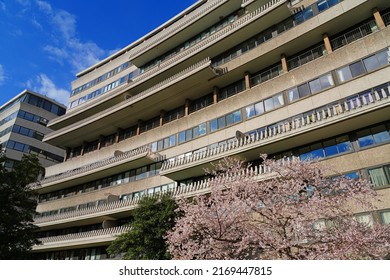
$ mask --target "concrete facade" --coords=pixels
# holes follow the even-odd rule
[[[33,247],[37,258],[62,259],[106,259],[105,248],[120,232],[127,230],[125,226],[139,196],[172,190],[176,196],[189,196],[208,191],[203,169],[226,156],[236,156],[255,163],[261,152],[279,158],[285,156],[320,157],[322,163],[331,165],[337,173],[368,178],[383,196],[383,203],[372,213],[367,209],[356,210],[360,214],[369,216],[379,223],[388,221],[384,217],[390,213],[389,173],[390,155],[389,115],[390,85],[390,2],[382,0],[348,0],[292,1],[293,6],[282,0],[229,0],[199,1],[171,20],[117,53],[80,73],[72,85],[73,90],[68,113],[49,122],[48,127],[55,130],[44,137],[45,142],[66,149],[66,161],[47,168],[45,178],[38,189],[40,196],[37,210],[40,214],[36,219],[43,245]],[[245,139],[235,139],[237,130],[250,135]]]

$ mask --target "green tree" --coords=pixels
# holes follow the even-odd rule
[[[14,170],[8,171],[4,166],[5,157],[2,153],[0,156],[0,259],[27,259],[30,257],[29,252],[32,246],[38,242],[34,236],[34,232],[36,227],[33,223],[33,217],[36,212],[37,201],[35,192],[27,185],[36,181],[42,169],[37,156],[29,154],[23,156],[21,161],[15,165]]]
[[[119,235],[111,244],[107,250],[109,254],[120,254],[124,253],[123,259],[156,260],[172,259],[164,239],[167,231],[172,229],[175,224],[175,219],[177,215],[176,209],[177,207],[176,203],[170,195],[166,194],[158,197],[145,197],[139,201],[139,207],[133,211],[133,220],[131,223],[131,229],[126,233]]]

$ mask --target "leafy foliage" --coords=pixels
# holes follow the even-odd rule
[[[232,159],[226,159],[220,162],[212,173],[214,180],[210,181],[211,195],[194,197],[193,202],[182,200],[178,202],[179,208],[184,214],[178,220],[174,229],[168,233],[167,239],[172,256],[177,259],[333,259],[379,259],[385,257],[390,247],[390,227],[385,225],[363,223],[354,218],[353,212],[362,212],[374,209],[373,203],[378,199],[369,182],[362,180],[353,180],[341,176],[337,178],[326,178],[317,163],[294,160],[286,165],[263,157],[264,168],[274,171],[261,180],[248,173],[243,162]]]
[[[113,241],[107,250],[109,254],[120,254],[124,252],[123,259],[156,260],[171,259],[167,246],[164,240],[167,231],[173,228],[177,214],[175,210],[177,206],[174,200],[167,194],[157,197],[145,197],[140,200],[139,205],[140,206],[133,211],[133,220],[131,223],[131,229],[126,233],[119,235],[116,240]]]
[[[0,259],[26,259],[30,257],[28,253],[33,245],[39,243],[34,237],[34,231],[36,227],[33,223],[33,216],[35,212],[37,204],[36,195],[33,190],[29,188],[28,184],[36,181],[42,169],[37,156],[29,154],[23,156],[21,161],[16,165],[13,171],[8,171],[4,168],[3,163],[6,159],[2,154],[0,157],[0,248]]]

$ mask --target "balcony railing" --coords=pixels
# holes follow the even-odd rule
[[[127,232],[130,228],[129,226],[122,226],[118,227],[115,227],[104,229],[90,231],[78,233],[63,235],[48,237],[38,239],[40,240],[42,244],[34,246],[33,251],[34,249],[36,250],[43,246],[48,245],[50,245],[50,243],[54,243],[84,240],[86,239],[90,239],[94,237],[101,237],[106,236],[115,238],[119,234]]]
[[[364,98],[358,97],[349,99],[341,104],[335,105],[331,108],[324,109],[305,117],[274,126],[263,131],[256,131],[256,133],[244,138],[227,143],[229,144],[222,145],[208,149],[202,152],[193,154],[189,156],[183,157],[172,158],[165,161],[161,168],[160,174],[163,175],[171,173],[176,169],[185,169],[192,165],[200,164],[228,156],[260,146],[265,141],[269,142],[276,138],[282,137],[287,134],[295,134],[317,126],[323,126],[327,122],[331,122],[338,118],[348,117],[378,106],[385,104],[390,103],[390,86],[388,86],[388,94],[384,89],[368,94]]]
[[[233,22],[229,25],[203,40],[183,51],[179,53],[164,61],[160,64],[143,73],[137,77],[133,79],[134,82],[140,79],[144,79],[145,75],[148,76],[152,75],[159,71],[163,68],[167,68],[174,65],[174,64],[184,60],[196,53],[212,45],[217,41],[229,36],[237,30],[250,23],[256,20],[266,14],[271,10],[279,6],[288,0],[273,0],[252,12],[244,16]]]
[[[334,51],[335,50],[353,42],[370,34],[378,30],[375,20],[372,20],[342,35],[331,40],[331,44]]]
[[[390,25],[390,12],[387,13],[382,16],[382,17],[386,26]]]
[[[48,177],[40,181],[40,185],[51,183],[51,182],[67,178],[76,175],[80,174],[112,164],[126,160],[144,154],[156,159],[160,156],[151,152],[149,145],[147,145],[125,152],[121,153],[120,155],[111,157],[100,161],[71,170],[55,175]],[[39,187],[39,184],[32,184],[31,186],[34,188]]]
[[[322,56],[326,54],[325,44],[321,44],[321,45],[315,47],[305,52],[287,60],[287,66],[289,70],[299,67]]]
[[[86,218],[91,215],[100,216],[131,210],[137,207],[139,202],[145,195],[128,200],[122,200],[103,205],[86,208],[53,215],[35,218],[34,223],[37,224],[47,223],[56,221],[60,222],[69,219],[85,217]],[[209,192],[210,182],[215,179],[207,179],[184,185],[176,185],[172,190],[152,194],[148,196],[154,196],[168,193],[174,197],[188,197]],[[265,176],[268,177],[272,172],[269,168],[263,165],[258,166],[251,166],[245,171],[252,176],[256,176],[259,181]],[[282,165],[291,160],[289,157],[280,161]]]
[[[149,49],[156,44],[166,39],[176,33],[181,29],[192,23],[196,18],[200,18],[205,14],[228,1],[229,0],[213,0],[206,3],[198,9],[182,18],[165,29],[160,32],[159,33],[138,46],[131,51],[129,53],[130,60],[138,56]]]

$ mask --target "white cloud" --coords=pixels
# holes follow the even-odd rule
[[[6,11],[6,6],[4,2],[2,1],[0,1],[0,10],[5,11]]]
[[[52,12],[52,8],[50,4],[44,1],[37,0],[36,3],[40,10],[47,12],[45,13],[50,13]]]
[[[35,84],[35,86],[33,81],[27,81],[27,86],[31,88],[35,91],[42,94],[47,96],[61,103],[66,105],[68,101],[69,95],[70,97],[70,92],[65,89],[59,88],[55,85],[53,81],[45,74],[41,73],[36,79]]]
[[[40,0],[36,0],[36,4],[41,11],[45,13],[52,25],[54,32],[59,34],[57,41],[45,46],[44,50],[49,54],[50,58],[62,65],[65,63],[69,63],[72,67],[74,72],[78,72],[87,68],[101,60],[101,58],[108,55],[108,52],[102,49],[94,42],[83,42],[77,35],[77,21],[75,15],[72,14],[64,10],[56,10],[47,2]]]
[[[5,75],[4,69],[2,65],[0,63],[0,84],[1,86],[4,82],[6,78]]]

